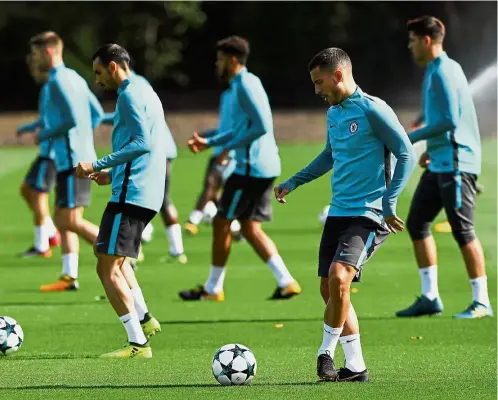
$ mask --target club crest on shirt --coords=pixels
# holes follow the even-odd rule
[[[358,123],[355,121],[354,121],[350,124],[349,129],[350,133],[353,134],[357,132],[358,130]]]

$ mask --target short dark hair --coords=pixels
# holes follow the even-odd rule
[[[323,50],[314,56],[308,65],[308,71],[310,72],[317,67],[324,68],[334,69],[338,67],[348,68],[351,69],[352,65],[350,58],[347,53],[343,50],[339,48],[332,47]]]
[[[217,42],[217,50],[225,54],[236,57],[240,64],[245,65],[247,61],[250,51],[249,43],[247,39],[239,36],[231,36]]]
[[[29,42],[30,46],[43,47],[58,47],[62,50],[63,46],[63,42],[60,36],[56,33],[52,31],[46,31],[38,34],[32,37]]]
[[[95,61],[98,57],[104,65],[108,65],[112,61],[124,67],[129,67],[130,61],[130,56],[126,49],[121,46],[117,44],[111,43],[104,45],[97,50],[92,57],[92,61]]]
[[[412,32],[419,37],[429,36],[434,42],[438,43],[442,43],[445,35],[445,26],[442,21],[432,16],[423,16],[418,18],[407,21],[407,29]]]

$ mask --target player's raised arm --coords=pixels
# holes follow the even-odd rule
[[[52,127],[41,130],[38,134],[38,138],[40,141],[63,135],[68,134],[69,130],[76,126],[77,122],[76,117],[75,105],[71,103],[70,99],[62,83],[58,80],[53,80],[48,82],[49,97],[55,103],[60,110],[61,119],[60,123]]]
[[[287,189],[289,193],[302,185],[310,182],[320,177],[330,171],[333,167],[334,162],[329,139],[327,138],[325,149],[310,163],[305,167],[279,186],[282,189]]]
[[[37,129],[43,129],[43,122],[41,117],[36,120],[32,122],[25,124],[19,126],[17,130],[17,134],[20,135],[31,132],[33,132]]]
[[[416,164],[416,155],[412,145],[405,131],[394,112],[389,106],[380,104],[372,104],[372,106],[366,113],[368,120],[371,125],[374,132],[390,151],[393,153],[397,160],[396,166],[390,183],[384,195],[382,204],[383,208],[384,217],[395,216],[397,199],[406,185],[413,170]]]
[[[137,103],[129,96],[123,95],[118,98],[120,114],[131,137],[131,141],[126,145],[120,149],[94,162],[93,165],[94,170],[97,171],[129,162],[145,154],[150,152],[150,131],[143,111]]]
[[[431,87],[434,93],[438,111],[436,120],[419,129],[412,132],[409,137],[412,143],[438,136],[447,132],[455,130],[457,127],[459,116],[459,112],[458,91],[451,88],[452,83],[442,71],[436,70],[432,76],[432,82]]]

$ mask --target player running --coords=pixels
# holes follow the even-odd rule
[[[54,150],[49,141],[44,141],[39,143],[39,154],[31,166],[21,186],[21,195],[32,212],[35,226],[35,238],[34,245],[26,251],[21,254],[21,257],[28,257],[39,256],[47,258],[52,256],[51,248],[59,246],[61,241],[60,236],[50,216],[50,210],[48,202],[49,195],[55,183],[56,173],[54,162]],[[28,55],[27,62],[30,73],[36,83],[41,85],[39,100],[39,118],[33,122],[23,125],[18,128],[17,134],[20,135],[31,132],[36,132],[44,128],[45,111],[47,98],[47,88],[48,72],[40,72],[33,63],[30,55]]]
[[[198,198],[194,209],[190,214],[188,221],[184,225],[184,229],[188,234],[193,236],[198,234],[199,230],[198,225],[205,219],[212,219],[216,215],[222,188],[228,178],[235,169],[235,163],[233,151],[228,154],[223,154],[223,146],[214,146],[212,154],[208,161],[203,183],[202,191]],[[231,129],[231,88],[227,85],[220,97],[218,127],[201,133],[200,136],[206,138],[214,136],[220,133]],[[231,230],[233,239],[238,240],[242,239],[240,232],[240,225],[236,219],[231,223]]]
[[[83,218],[84,208],[90,203],[90,181],[76,177],[74,167],[82,159],[96,159],[93,138],[93,131],[100,122],[103,115],[102,107],[89,88],[84,79],[73,70],[66,67],[63,62],[63,41],[55,32],[43,32],[31,39],[31,57],[35,67],[41,72],[48,72],[49,76],[46,86],[46,97],[44,115],[44,128],[38,132],[37,137],[40,143],[49,142],[48,146],[54,149],[55,159],[55,166],[57,170],[55,221],[61,235],[62,256],[63,262],[62,275],[56,283],[40,286],[42,292],[54,292],[78,289],[78,272],[79,236],[93,245],[98,233],[98,227]]]
[[[428,165],[422,176],[413,198],[407,221],[407,227],[412,239],[422,285],[422,294],[411,306],[396,313],[397,317],[411,317],[436,314],[443,312],[443,304],[439,294],[437,280],[437,253],[436,244],[430,230],[430,225],[439,212],[444,208],[451,226],[453,235],[459,246],[463,256],[472,289],[473,299],[471,305],[464,311],[454,316],[458,318],[472,319],[493,315],[488,293],[483,249],[474,229],[474,215],[476,192],[476,182],[481,170],[481,143],[476,113],[471,92],[465,75],[460,65],[449,57],[443,49],[445,26],[440,20],[430,16],[425,16],[408,22],[409,40],[409,47],[416,63],[426,68],[423,86],[423,111],[425,126],[411,132],[409,136],[413,144],[421,140],[427,140]]]
[[[182,264],[186,264],[188,259],[185,253],[184,249],[181,225],[179,223],[177,210],[171,200],[170,193],[170,189],[173,163],[177,156],[177,147],[172,134],[166,122],[165,121],[166,129],[165,127],[166,163],[166,174],[164,200],[160,210],[161,216],[166,229],[166,233],[170,245],[169,254],[164,260],[168,262],[172,262],[176,261]],[[135,73],[134,71],[130,71],[132,78],[137,85],[151,86],[148,80],[144,77]],[[142,242],[147,242],[151,240],[153,226],[151,222],[144,228],[142,236]],[[114,113],[106,113],[104,119],[104,123],[113,123],[114,119]]]
[[[225,276],[225,269],[231,245],[230,225],[235,218],[240,221],[242,234],[272,271],[277,281],[277,287],[271,299],[286,299],[301,293],[301,287],[289,272],[274,243],[262,229],[261,222],[270,220],[272,215],[271,200],[272,184],[281,171],[280,159],[273,131],[272,115],[267,95],[259,79],[247,71],[246,64],[249,53],[249,43],[241,37],[233,36],[217,42],[217,70],[220,77],[230,84],[232,100],[230,113],[233,119],[228,130],[207,138],[202,137],[195,133],[188,146],[195,154],[213,146],[223,146],[222,156],[226,156],[230,150],[235,150],[236,169],[226,182],[220,202],[218,212],[213,222],[213,240],[212,263],[209,277],[205,284],[193,289],[180,292],[179,296],[184,300],[206,300],[224,301],[223,285]]]
[[[402,126],[392,109],[382,100],[362,92],[353,79],[350,57],[340,48],[327,48],[313,57],[308,68],[317,94],[325,99],[331,106],[327,113],[327,138],[325,148],[309,165],[275,188],[275,196],[279,202],[285,203],[284,197],[300,186],[316,179],[333,169],[331,180],[333,192],[329,213],[320,244],[318,274],[321,278],[320,291],[326,306],[324,318],[323,341],[318,351],[317,374],[322,381],[368,381],[368,375],[362,354],[357,316],[350,300],[350,286],[352,281],[360,281],[363,266],[387,237],[390,232],[403,231],[403,222],[396,214],[396,205],[398,197],[405,186],[415,165],[415,153]],[[333,359],[338,340],[342,344],[346,359],[344,368],[336,371]],[[393,172],[390,151],[397,161]]]
[[[161,101],[150,85],[145,85],[137,80],[132,74],[129,67],[130,57],[127,51],[117,44],[107,44],[98,49],[92,59],[97,83],[111,90],[117,90],[118,94],[112,136],[112,153],[94,162],[81,162],[77,168],[78,176],[91,178],[99,185],[112,185],[112,195],[103,215],[95,248],[95,252],[98,259],[97,272],[112,306],[122,322],[127,333],[129,344],[122,349],[101,355],[104,358],[152,358],[152,352],[147,338],[161,330],[158,321],[149,314],[143,295],[132,268],[126,257],[137,259],[143,230],[160,209],[163,201],[166,167],[167,130]]]

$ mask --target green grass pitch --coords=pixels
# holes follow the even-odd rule
[[[325,177],[293,193],[285,206],[274,202],[274,222],[267,224],[266,230],[276,242],[285,261],[304,289],[300,297],[284,302],[270,302],[265,299],[274,291],[275,282],[267,266],[259,260],[246,243],[234,244],[229,261],[226,282],[226,302],[181,303],[176,292],[205,281],[210,263],[210,227],[203,227],[198,237],[184,239],[190,261],[186,266],[159,263],[168,247],[160,217],[154,219],[154,241],[145,247],[146,260],[139,268],[138,277],[150,309],[162,323],[163,332],[152,340],[153,360],[98,360],[97,355],[120,347],[126,340],[125,332],[108,302],[94,299],[104,293],[95,272],[95,261],[90,247],[81,242],[80,269],[80,291],[73,293],[41,294],[38,286],[56,279],[61,267],[58,249],[52,259],[20,260],[16,255],[32,244],[31,218],[18,193],[18,187],[35,153],[34,149],[0,149],[0,210],[0,314],[18,319],[25,331],[25,343],[17,355],[0,359],[0,398],[55,398],[226,399],[324,398],[379,399],[496,399],[496,319],[464,321],[452,319],[452,315],[469,306],[471,291],[459,251],[450,234],[435,234],[439,251],[440,289],[446,309],[442,316],[409,320],[394,319],[394,312],[412,302],[421,288],[407,232],[392,236],[367,265],[361,283],[352,298],[360,319],[363,350],[372,381],[368,384],[317,384],[315,372],[316,351],[321,342],[323,306],[316,274],[317,254],[321,231],[317,216],[330,197],[329,179]],[[487,188],[477,201],[477,231],[484,245],[493,308],[497,309],[496,298],[496,141],[487,140],[484,146],[482,182]],[[217,347],[234,342],[245,344],[253,350],[258,362],[258,373],[250,387],[220,387],[211,374],[211,358]],[[207,155],[193,156],[183,149],[173,168],[172,195],[183,222],[187,218],[199,189]],[[309,161],[321,149],[321,145],[282,145],[283,179]],[[87,218],[98,224],[109,194],[109,189],[93,186],[92,203],[86,213]],[[399,202],[399,215],[404,218],[420,172],[418,168]],[[335,360],[342,365],[342,349],[339,345]]]

